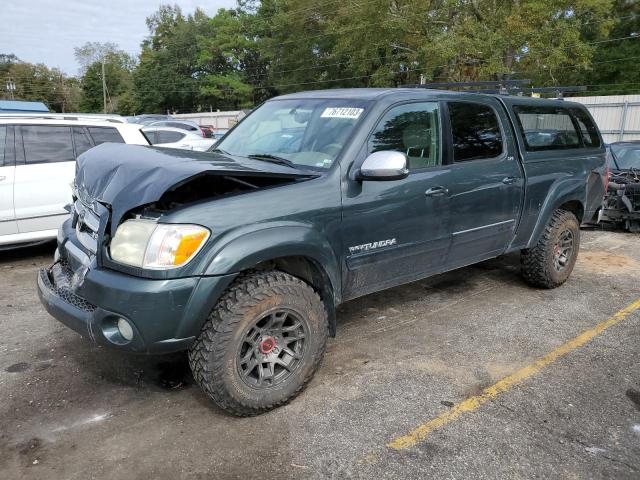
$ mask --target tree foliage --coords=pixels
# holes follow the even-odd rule
[[[631,0],[238,0],[236,8],[219,10],[210,16],[200,9],[186,16],[178,6],[163,5],[147,19],[149,35],[142,43],[140,56],[135,60],[112,44],[87,43],[75,51],[81,67],[82,110],[102,111],[101,60],[105,59],[106,78],[111,100],[108,108],[119,113],[163,113],[251,107],[277,94],[302,90],[343,87],[387,87],[410,83],[519,79],[530,78],[535,86],[588,84],[595,94],[614,90],[618,93],[640,91],[640,1]],[[24,64],[6,55],[0,57],[0,75]]]
[[[81,67],[82,74],[81,78],[82,98],[79,107],[81,112],[100,112],[104,110],[104,101],[102,83],[102,63],[104,62],[104,75],[106,83],[107,102],[106,111],[110,113],[132,114],[136,112],[138,105],[132,99],[133,77],[133,71],[136,65],[135,59],[127,53],[121,50],[114,43],[106,43],[88,42],[83,46],[75,49],[75,56]]]
[[[640,89],[640,22],[640,3],[636,0],[615,0],[613,8],[617,17],[609,36],[611,39],[633,37],[639,38],[635,41],[617,41],[599,44],[594,53],[590,71],[586,78],[586,82],[595,93],[601,92],[606,93],[620,94],[637,93]]]
[[[48,67],[43,64],[33,64],[21,61],[14,54],[0,54],[0,99],[12,99],[30,101],[40,101],[45,103],[51,111],[62,112],[77,111],[81,95],[78,80],[67,76],[58,69]],[[15,85],[15,90],[6,89],[8,84]]]

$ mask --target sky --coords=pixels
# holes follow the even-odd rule
[[[213,15],[219,8],[229,8],[235,6],[235,0],[48,0],[0,0],[0,53],[14,54],[23,61],[33,63],[43,63],[49,67],[57,67],[69,75],[78,75],[79,66],[74,57],[74,47],[83,45],[87,41],[116,43],[122,49],[131,54],[139,54],[141,41],[149,34],[144,20],[156,11],[161,4],[177,4],[185,14],[191,13],[199,6],[209,15]]]

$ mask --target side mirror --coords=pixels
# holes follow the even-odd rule
[[[395,180],[399,180],[407,177],[409,173],[407,158],[405,154],[397,151],[379,151],[371,154],[365,159],[357,175],[358,180],[384,181]]]

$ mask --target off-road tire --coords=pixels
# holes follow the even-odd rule
[[[529,249],[521,250],[521,272],[526,282],[535,287],[551,289],[562,285],[567,279],[573,270],[578,254],[580,239],[580,233],[579,222],[574,214],[565,210],[557,209],[552,215],[536,245]],[[564,267],[559,272],[554,265],[554,249],[558,244],[559,238],[566,230],[570,230],[573,236],[573,247],[571,255]]]
[[[321,362],[324,353],[329,332],[327,314],[321,299],[311,286],[298,278],[280,271],[253,271],[239,276],[222,296],[210,314],[199,336],[189,351],[189,362],[195,380],[204,391],[220,408],[236,416],[251,416],[263,413],[287,403],[300,393],[311,379]],[[304,316],[308,329],[308,342],[298,366],[283,383],[258,390],[246,385],[240,376],[236,358],[247,333],[260,318],[277,308],[288,309],[295,312],[298,317]]]

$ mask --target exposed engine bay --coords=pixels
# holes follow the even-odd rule
[[[600,219],[622,224],[625,229],[631,232],[640,233],[640,171],[634,169],[619,171],[612,171],[603,205],[603,208]]]
[[[228,175],[214,174],[205,172],[180,183],[166,191],[158,200],[143,207],[142,211],[138,211],[142,216],[155,218],[161,216],[162,214],[193,203],[220,197],[226,197],[252,191],[276,187],[280,185],[296,182],[301,180],[300,178],[247,175]]]

